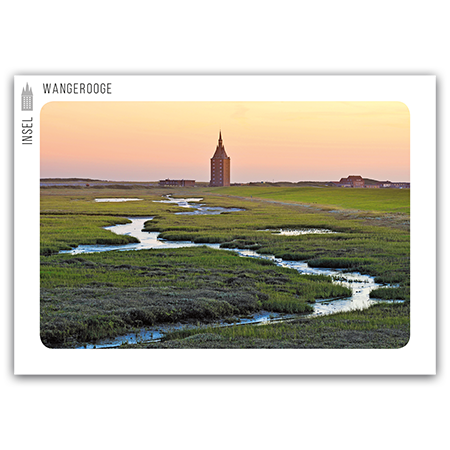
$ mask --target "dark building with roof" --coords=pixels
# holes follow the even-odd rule
[[[400,182],[382,181],[376,182],[373,184],[365,184],[364,179],[360,176],[349,176],[346,178],[341,178],[339,182],[332,182],[332,185],[339,187],[358,188],[385,188],[410,189],[410,182]]]
[[[195,185],[195,180],[176,180],[167,179],[163,180],[159,180],[159,186],[175,186],[190,187],[194,187]]]
[[[340,187],[360,188],[364,188],[365,186],[364,179],[360,176],[349,176],[346,178],[341,178],[339,182],[333,182],[334,185]]]
[[[216,148],[215,152],[211,160],[211,173],[210,186],[230,186],[230,157],[228,157],[224,147],[220,130],[218,144]]]

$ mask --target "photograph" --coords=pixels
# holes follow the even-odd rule
[[[409,344],[410,331],[410,109],[401,101],[65,101],[45,102],[40,113],[40,341],[49,349],[401,349]],[[44,93],[73,89],[103,89],[101,85],[72,86],[58,83],[43,85]],[[30,107],[31,88],[27,84],[22,91],[22,107]]]

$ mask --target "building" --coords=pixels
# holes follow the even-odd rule
[[[364,188],[365,186],[364,179],[360,176],[349,176],[346,178],[341,178],[339,182],[333,182],[334,185],[340,187],[360,188]]]
[[[21,96],[22,102],[22,111],[32,111],[33,109],[33,95],[31,87],[30,89],[27,82],[26,86],[26,90],[25,88],[23,88],[22,93],[22,98]]]
[[[216,148],[215,152],[211,160],[211,167],[210,171],[211,173],[210,186],[230,186],[230,157],[227,156],[225,149],[222,141],[221,132],[220,130],[218,144]]]
[[[394,188],[401,189],[405,188],[406,189],[410,189],[410,182],[395,182],[387,181],[383,181],[379,183],[381,188]]]
[[[346,178],[341,178],[339,182],[331,182],[331,184],[337,187],[360,188],[386,188],[409,189],[410,187],[410,182],[398,182],[384,181],[376,182],[373,184],[365,184],[364,179],[360,176],[349,176]]]
[[[159,180],[159,186],[172,186],[191,187],[195,187],[195,180],[183,180],[185,179],[179,180],[174,180],[167,179],[163,180]]]

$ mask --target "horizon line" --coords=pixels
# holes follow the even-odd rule
[[[128,183],[156,183],[160,181],[166,179],[150,180],[121,180],[105,179],[101,179],[82,177],[69,176],[67,177],[44,177],[39,180],[74,180],[98,182],[105,182]],[[329,183],[340,182],[337,180],[299,180],[295,181],[283,180],[255,180],[251,181],[235,181],[230,184],[266,183],[270,183],[272,184],[279,183]],[[374,178],[366,177],[361,177],[366,180],[370,180],[380,182],[387,182],[385,181],[401,183],[402,182],[406,183],[410,183],[410,180],[404,181],[394,181],[386,179],[384,180],[379,180]],[[188,180],[188,178],[166,178],[169,180]],[[210,183],[209,179],[205,181],[197,180],[193,180],[197,183]]]

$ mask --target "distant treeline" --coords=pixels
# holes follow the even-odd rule
[[[40,181],[43,182],[75,182],[79,181],[86,182],[92,181],[91,182],[95,181],[96,182],[107,182],[108,180],[93,179],[85,178],[41,178]]]
[[[233,183],[233,185],[244,185],[255,186],[263,184],[265,185],[285,187],[294,186],[328,186],[333,182],[329,181],[300,181],[296,182],[282,181],[273,182],[263,181],[256,182],[240,183]],[[155,181],[125,181],[127,180],[118,181],[84,178],[41,178],[40,181],[45,182],[94,182],[113,183],[117,184],[122,183],[158,183]],[[375,185],[381,182],[373,179],[363,178],[366,185]],[[210,182],[196,182],[196,185],[201,186],[208,186]]]

